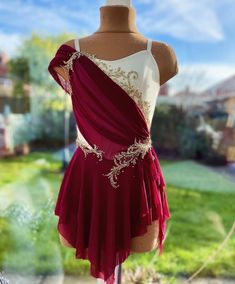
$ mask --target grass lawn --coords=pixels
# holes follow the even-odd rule
[[[48,274],[58,273],[64,271],[69,274],[78,275],[89,274],[89,262],[85,260],[75,260],[73,249],[62,247],[59,242],[56,228],[57,220],[53,213],[54,205],[62,178],[60,171],[60,162],[54,158],[51,153],[35,153],[22,157],[0,161],[0,270],[39,274],[43,273]],[[166,190],[170,208],[171,218],[167,224],[167,236],[165,241],[163,254],[159,256],[154,252],[130,255],[128,259],[123,263],[122,267],[134,269],[138,266],[154,267],[157,272],[175,277],[180,276],[189,276],[197,270],[217,248],[228,232],[235,218],[235,185],[215,173],[192,161],[170,162],[160,160],[167,185]],[[235,277],[235,236],[234,234],[216,258],[198,276]]]

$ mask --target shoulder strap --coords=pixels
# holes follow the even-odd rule
[[[150,51],[151,51],[152,41],[153,40],[149,39],[147,41],[147,50]]]
[[[75,49],[78,51],[80,51],[79,38],[75,38],[74,41]]]

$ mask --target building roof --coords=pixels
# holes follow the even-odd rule
[[[235,75],[232,75],[232,76],[215,84],[209,88],[202,92],[201,92],[200,96],[202,100],[207,101],[219,100],[224,99],[230,97],[235,97]]]

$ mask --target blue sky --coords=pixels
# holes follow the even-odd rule
[[[133,0],[132,5],[136,11],[136,24],[138,31],[146,37],[150,37],[154,40],[166,42],[172,46],[177,56],[179,67],[179,73],[173,78],[168,81],[171,87],[171,94],[189,85],[194,91],[200,91],[210,86],[235,74],[235,19],[234,15],[235,7],[235,0]],[[30,35],[33,30],[42,34],[49,34],[54,35],[59,33],[68,31],[80,35],[87,35],[94,32],[99,26],[100,14],[99,8],[105,4],[105,0],[92,1],[74,0],[67,1],[57,0],[2,0],[0,3],[0,49],[7,51],[10,56],[14,55],[22,41],[22,39]]]

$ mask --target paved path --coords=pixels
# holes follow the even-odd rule
[[[9,281],[9,283],[6,282],[6,284],[93,284],[97,284],[98,282],[92,277],[86,277],[82,278],[74,276],[66,276],[62,275],[54,276],[31,276],[33,277],[15,275],[4,273],[3,276],[7,278]],[[191,282],[191,284],[235,284],[235,279],[227,280],[229,279],[224,279],[204,278],[198,278]],[[179,278],[177,282],[177,284],[186,284],[185,279],[183,278]],[[124,284],[129,284],[127,283],[121,283]],[[1,282],[4,284],[4,282]]]
[[[48,276],[23,276],[14,274],[10,274],[4,273],[3,275],[8,281],[9,279],[9,283],[0,281],[1,284],[97,284],[95,277],[93,281],[92,277],[83,277],[83,278],[72,276],[65,276],[61,274],[62,275]]]

